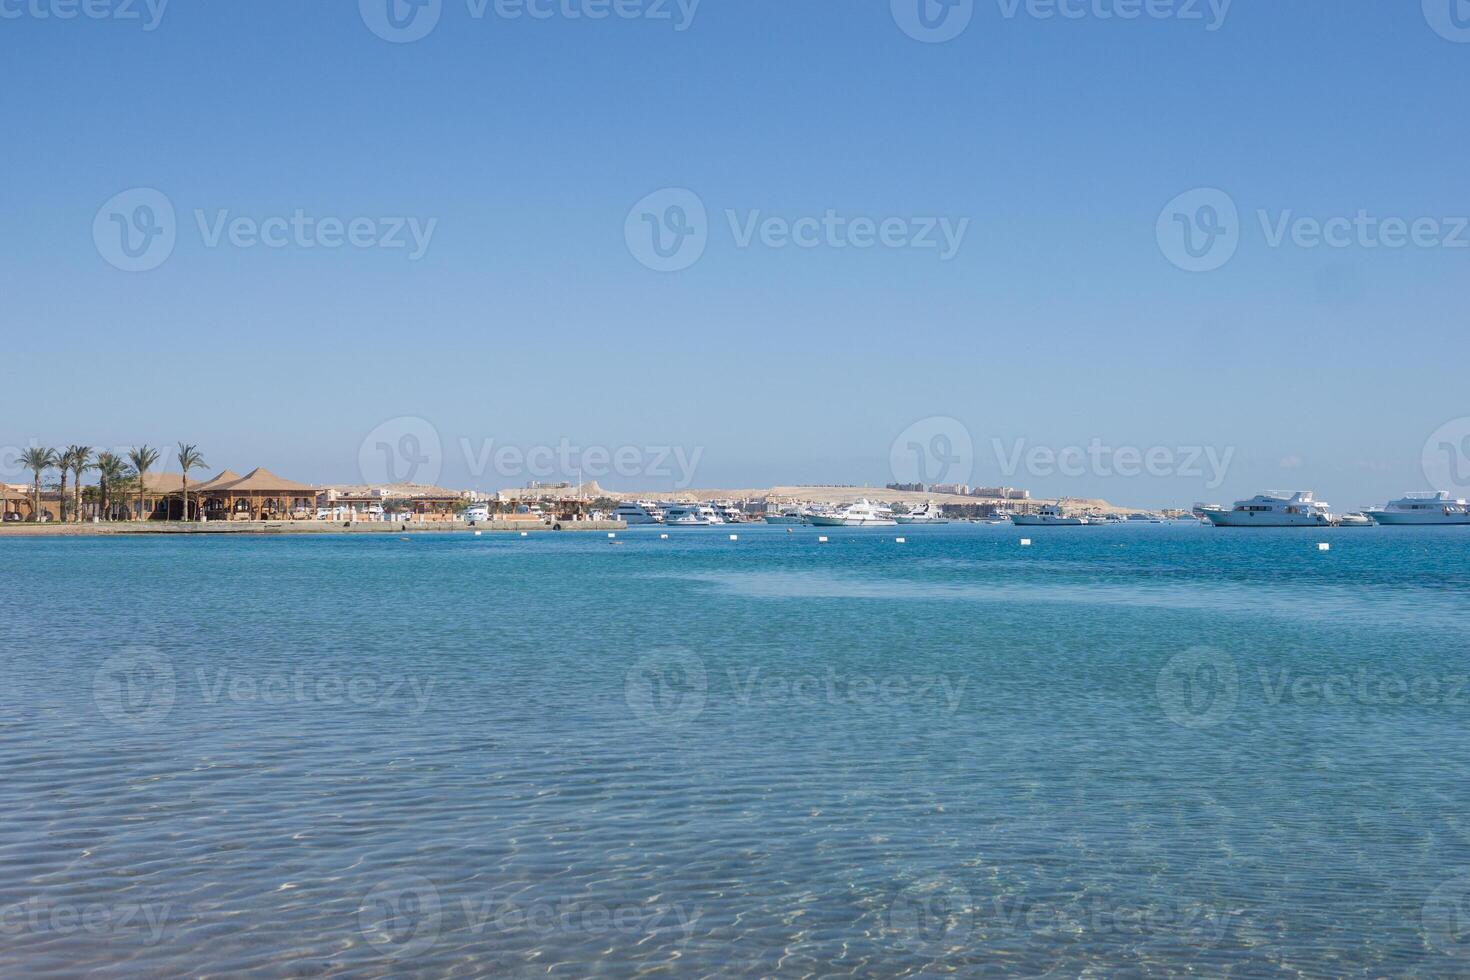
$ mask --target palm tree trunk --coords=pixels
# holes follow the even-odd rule
[[[33,521],[39,521],[41,498],[41,475],[39,470],[36,470],[34,478],[34,502],[32,518]]]
[[[74,475],[75,517],[76,521],[80,523],[83,519],[82,510],[82,490],[81,486],[82,474],[82,470],[78,469]]]
[[[183,507],[181,520],[186,523],[189,521],[188,507],[189,498],[187,474],[188,470],[187,467],[183,469],[182,483],[183,489]]]
[[[61,469],[58,498],[58,522],[65,522],[66,518],[66,502],[67,469]]]

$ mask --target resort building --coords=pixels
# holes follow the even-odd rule
[[[469,505],[478,501],[480,495],[470,491],[454,491],[423,484],[395,484],[384,486],[348,485],[327,486],[319,489],[316,505],[323,519],[338,520],[451,521]]]
[[[201,513],[206,520],[265,520],[314,519],[316,515],[317,488],[282,478],[263,468],[257,468],[239,478],[228,470],[189,490],[189,520],[196,520]],[[176,520],[182,513],[183,501],[181,492],[173,502],[171,512]]]

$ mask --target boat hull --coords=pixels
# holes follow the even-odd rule
[[[1447,526],[1456,525],[1470,525],[1470,514],[1416,513],[1402,513],[1375,510],[1364,512],[1377,523],[1384,525]]]
[[[832,516],[812,515],[810,519],[811,524],[818,526],[833,527],[886,526],[895,526],[897,522],[891,519],[861,518],[851,518],[839,516]]]
[[[1061,517],[1023,516],[1018,515],[1011,518],[1012,523],[1018,526],[1084,526],[1087,522],[1081,518],[1069,517]]]
[[[1206,511],[1206,518],[1216,527],[1324,527],[1332,525],[1330,518],[1324,515],[1237,511]]]
[[[948,519],[942,518],[914,518],[903,516],[898,516],[893,519],[896,524],[905,525],[940,525],[950,523]]]

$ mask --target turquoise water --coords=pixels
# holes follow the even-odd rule
[[[1470,528],[1243,531],[1146,525],[1098,528],[977,527],[838,529],[744,527],[586,535],[269,538],[0,539],[0,633],[9,669],[0,704],[0,975],[544,976],[1113,975],[1442,975],[1470,969]]]

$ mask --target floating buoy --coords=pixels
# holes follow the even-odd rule
[[[519,533],[522,538],[528,537],[528,532],[523,531]]]
[[[478,530],[474,531],[474,536],[478,537],[482,536],[483,532]]]
[[[906,539],[903,537],[895,537],[895,544],[902,544],[906,543]]]
[[[668,534],[666,533],[661,533],[659,537],[660,537],[660,540],[667,540],[668,538]]]
[[[1028,547],[1032,545],[1032,540],[1028,538],[1021,538],[1020,541],[1020,545],[1024,547]]]
[[[821,543],[828,543],[828,537],[824,536],[819,536],[818,540],[820,544]]]
[[[792,534],[793,532],[791,528],[787,528],[786,531],[787,534]]]
[[[729,540],[733,542],[734,541],[738,541],[738,535],[734,534],[729,534]]]
[[[1325,552],[1330,550],[1330,544],[1325,542],[1318,543],[1318,551]]]
[[[610,539],[614,539],[617,535],[613,532],[608,532],[607,537]]]

